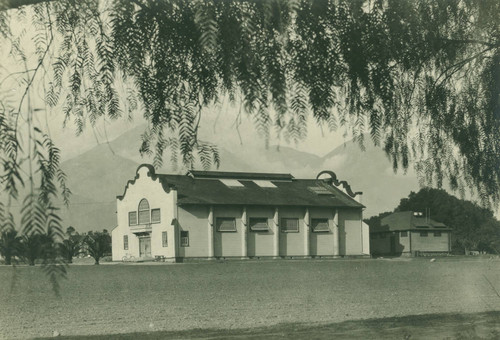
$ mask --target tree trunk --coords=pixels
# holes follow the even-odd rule
[[[11,265],[11,257],[10,255],[6,255],[5,258],[5,265]]]
[[[99,265],[99,258],[95,258],[95,265]]]

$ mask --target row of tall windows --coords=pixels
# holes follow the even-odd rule
[[[129,226],[133,226],[161,222],[160,208],[151,209],[148,201],[144,198],[139,203],[137,211],[132,211],[128,213]],[[220,217],[216,219],[216,230],[219,232],[237,232],[236,223],[236,218],[232,217]],[[249,220],[249,227],[250,231],[259,232],[269,231],[269,219],[265,217],[251,217]],[[292,233],[299,233],[299,218],[282,218],[280,226],[281,232]],[[324,218],[318,219],[312,218],[311,225],[312,232],[330,232],[328,219]],[[185,247],[189,247],[189,231],[180,231],[180,246]],[[167,232],[162,232],[162,247],[168,247]],[[128,250],[129,243],[127,234],[123,239],[123,246],[125,250]]]
[[[220,218],[216,218],[216,230],[219,232],[236,232],[236,218],[230,217],[222,217]],[[265,217],[251,217],[249,220],[249,230],[256,232],[269,231],[269,219]],[[299,232],[299,218],[282,218],[281,221],[280,228],[281,232]],[[312,232],[328,232],[330,231],[328,219],[324,218],[318,219],[313,218],[311,221],[311,226]]]

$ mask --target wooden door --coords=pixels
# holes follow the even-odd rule
[[[151,238],[149,237],[143,237],[139,239],[139,243],[140,257],[151,257]]]
[[[395,254],[396,252],[396,239],[395,235],[391,235],[390,238],[390,250],[391,254]]]

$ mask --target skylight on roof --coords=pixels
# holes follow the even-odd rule
[[[317,186],[313,187],[308,187],[309,190],[319,195],[334,195],[331,191],[324,187],[320,186]]]
[[[268,180],[254,180],[254,181],[259,187],[264,188],[276,188],[277,186],[270,181]]]
[[[229,187],[244,187],[244,185],[240,182],[238,180],[230,179],[219,179],[222,183]]]

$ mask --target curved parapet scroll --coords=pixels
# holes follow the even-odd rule
[[[353,192],[350,185],[349,185],[347,181],[339,181],[336,174],[333,171],[329,170],[323,170],[315,177],[318,181],[322,175],[326,174],[330,176],[331,177],[323,180],[324,181],[331,185],[335,185],[337,187],[342,186],[347,194],[351,197],[353,198],[357,196],[358,195],[362,195],[362,192],[358,191],[359,192]]]

